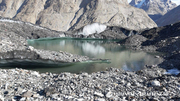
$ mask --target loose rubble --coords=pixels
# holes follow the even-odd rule
[[[0,99],[5,101],[14,100],[18,100],[23,101],[27,100],[32,101],[37,100],[37,101],[60,100],[76,100],[80,101],[85,100],[105,100],[103,101],[112,100],[136,100],[134,101],[141,100],[151,100],[156,98],[158,100],[167,100],[173,99],[180,100],[180,83],[179,85],[180,80],[179,77],[171,75],[165,74],[166,70],[157,67],[153,68],[152,76],[150,78],[147,74],[147,72],[150,67],[147,67],[146,69],[136,72],[127,72],[120,69],[108,68],[107,71],[99,72],[90,74],[84,73],[77,74],[67,73],[56,74],[46,73],[39,73],[35,71],[26,70],[22,69],[10,69],[6,70],[4,69],[0,69],[0,82],[1,88],[0,94],[1,98]],[[123,84],[122,82],[123,79]]]
[[[1,22],[0,25],[1,26],[0,29],[1,30],[0,35],[0,59],[5,59],[3,60],[10,59],[22,59],[43,60],[47,60],[61,62],[76,62],[89,60],[89,58],[85,56],[81,56],[72,54],[66,52],[58,51],[60,52],[44,50],[34,49],[34,47],[30,46],[28,46],[27,41],[28,38],[37,38],[33,36],[36,34],[34,33],[38,34],[38,38],[49,37],[57,36],[63,33],[53,31],[46,29],[41,29],[33,28],[33,26],[25,25],[25,23],[23,27],[23,25],[20,25],[24,23],[16,24],[18,23],[10,23]],[[16,28],[8,29],[8,28],[10,27],[14,27]],[[48,35],[47,33],[48,31],[52,33],[49,33],[49,36]],[[22,28],[24,32],[21,31]],[[29,29],[27,28],[25,27],[29,27]],[[39,33],[37,32],[35,31],[39,31]],[[19,26],[20,28],[16,27]],[[47,32],[43,31],[46,30]],[[14,25],[15,24],[17,25]],[[75,60],[77,61],[74,61]]]

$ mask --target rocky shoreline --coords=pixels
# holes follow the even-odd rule
[[[179,71],[176,75],[168,74],[166,73],[167,69],[179,68],[179,61],[180,47],[178,46],[180,29],[180,23],[176,24],[152,29],[148,30],[142,32],[137,35],[133,35],[129,37],[125,36],[127,37],[118,44],[123,44],[132,49],[146,51],[153,51],[166,52],[167,54],[158,58],[162,58],[165,60],[160,64],[155,64],[151,66],[145,66],[145,69],[139,71],[133,72],[124,71],[120,69],[111,68],[107,68],[107,71],[104,71],[90,74],[86,73],[75,74],[71,73],[51,74],[53,73],[39,73],[35,71],[26,70],[22,69],[0,69],[0,83],[1,87],[0,94],[0,100],[5,101],[17,100],[24,101],[26,100],[33,101],[64,100],[84,101],[91,100],[100,101],[113,100],[117,101],[126,100],[134,101],[149,100],[153,101],[164,100],[180,100],[180,86]],[[59,37],[65,35],[58,32],[44,30],[33,26],[27,26],[22,23],[17,25],[18,24],[7,22],[0,22],[0,35],[1,33],[0,42],[0,55],[1,59],[10,59],[14,58],[21,59],[41,59],[57,61],[62,62],[75,62],[89,60],[89,57],[79,56],[64,52],[57,52],[34,49],[33,47],[27,45],[26,39],[45,37]],[[26,53],[26,55],[22,55],[21,52]]]

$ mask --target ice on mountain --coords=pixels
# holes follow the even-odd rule
[[[79,34],[88,35],[96,33],[98,34],[102,32],[106,29],[107,26],[102,24],[96,23],[92,23],[94,24],[87,25],[83,28],[83,32],[80,32],[77,34],[81,35]]]

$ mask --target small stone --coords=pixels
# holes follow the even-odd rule
[[[111,98],[112,96],[112,92],[108,92],[106,95],[107,98]]]
[[[0,97],[0,101],[4,101],[4,98],[1,94]]]
[[[152,98],[151,101],[160,101],[156,98]]]
[[[126,81],[122,80],[121,79],[120,84],[124,84],[125,82]]]
[[[131,101],[137,101],[135,99],[131,99]]]
[[[107,101],[103,98],[97,98],[99,99],[95,100],[96,101]]]
[[[78,101],[84,101],[84,99],[83,98],[79,98],[79,99],[76,100]]]
[[[155,56],[155,58],[160,58],[160,56]]]
[[[46,96],[47,97],[51,95],[56,93],[56,92],[55,88],[51,87],[47,87],[49,88],[45,88],[44,91],[44,92]]]
[[[34,51],[34,47],[33,46],[29,46],[28,49],[32,51]]]
[[[26,97],[23,97],[19,100],[21,101],[25,101],[26,99]]]
[[[55,94],[57,93],[53,94],[52,93],[52,98],[58,98],[56,97],[60,94]]]
[[[134,86],[139,86],[137,87],[141,86],[141,84],[137,82],[135,82],[131,85]]]
[[[26,91],[28,92],[24,92],[21,96],[22,97],[31,97],[33,95],[31,91]]]
[[[127,85],[125,86],[130,87],[131,85],[131,83],[127,83]]]
[[[31,74],[36,76],[39,77],[40,77],[40,76],[39,72],[34,71],[34,72],[31,73]]]
[[[10,92],[7,91],[5,91],[4,94],[6,95]]]
[[[74,59],[73,58],[73,62],[76,62],[78,60]]]
[[[102,93],[96,92],[93,94],[100,97],[104,97],[104,95]]]
[[[39,94],[33,94],[33,96],[31,97],[38,98],[39,96]]]
[[[159,81],[155,80],[153,80],[152,82],[151,80],[151,85],[154,86],[160,86],[161,85]]]

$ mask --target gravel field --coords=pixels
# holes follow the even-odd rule
[[[149,66],[145,69],[137,72],[126,72],[120,69],[108,68],[107,71],[99,72],[90,74],[84,73],[77,74],[67,73],[56,74],[48,73],[39,73],[35,71],[32,71],[20,69],[10,69],[6,70],[4,69],[0,69],[0,89],[1,87],[0,95],[0,99],[6,101],[16,100],[25,101],[41,101],[56,100],[61,101],[59,100],[66,101],[64,100],[81,101],[93,100],[100,101],[114,100],[116,101],[127,100],[136,101],[150,100],[157,101],[159,100],[164,101],[172,99],[173,100],[179,100],[180,94],[180,81],[179,76],[165,74],[166,70],[156,67],[158,66],[151,67],[153,66]]]

